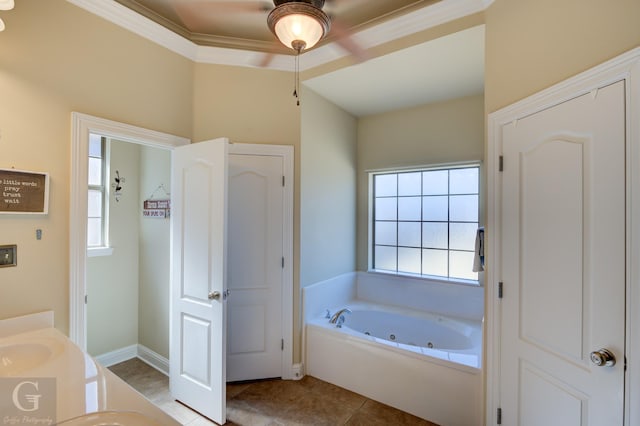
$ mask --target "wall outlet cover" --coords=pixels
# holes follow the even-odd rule
[[[9,267],[17,265],[17,245],[2,245],[0,248],[0,267]]]

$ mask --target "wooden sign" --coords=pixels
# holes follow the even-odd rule
[[[156,218],[170,218],[170,199],[164,199],[162,200],[145,200],[143,204],[143,217]]]
[[[48,173],[42,173],[9,169],[0,169],[0,214],[48,214],[48,208],[49,182],[49,177]]]

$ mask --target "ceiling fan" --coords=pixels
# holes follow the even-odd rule
[[[365,50],[352,40],[350,32],[338,22],[330,18],[328,14],[323,11],[325,0],[273,0],[273,6],[263,1],[226,1],[186,0],[193,6],[196,2],[201,13],[205,9],[211,13],[268,13],[266,20],[267,25],[271,31],[282,44],[295,52],[295,77],[293,95],[297,100],[296,104],[300,106],[299,55],[305,51],[311,49],[321,40],[326,37],[333,27],[334,40],[345,49],[360,63],[367,59]],[[176,6],[176,11],[185,25],[190,26],[188,13]],[[258,66],[267,67],[274,57],[274,51],[266,54]],[[185,5],[185,2],[177,2],[177,5]],[[191,14],[194,19],[199,17]],[[340,0],[327,0],[336,2]]]
[[[273,0],[272,4],[265,1],[229,1],[183,0],[175,3],[176,11],[185,25],[190,26],[199,19],[194,6],[198,7],[198,13],[261,13],[266,14],[266,22],[269,29],[284,46],[294,51],[292,53],[299,54],[311,49],[331,32],[333,40],[352,55],[359,62],[366,60],[365,50],[352,39],[350,30],[323,10],[325,3],[330,4],[341,0]],[[262,62],[260,66],[266,66],[271,60],[274,53],[269,53]]]

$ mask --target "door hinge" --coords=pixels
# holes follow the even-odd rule
[[[496,423],[500,425],[501,423],[502,425],[502,410],[501,408],[497,408],[497,419]]]
[[[503,298],[503,282],[499,282],[498,285],[498,298]]]
[[[283,256],[282,258],[281,265],[283,269],[285,266],[285,259]]]
[[[284,188],[285,184],[285,177],[283,174],[282,179],[282,185]]]
[[[499,157],[499,170],[501,173],[504,169],[504,158],[501,154]]]
[[[284,349],[284,339],[281,339],[281,351],[285,350]]]
[[[86,294],[84,298],[84,303],[87,304],[88,302],[88,297]]]

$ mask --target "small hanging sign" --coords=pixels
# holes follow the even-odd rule
[[[170,218],[170,199],[146,200],[143,203],[143,217],[156,218]]]
[[[143,217],[154,218],[170,218],[170,193],[165,188],[163,184],[160,184],[147,199],[143,203]],[[161,192],[165,195],[156,196],[157,192]]]
[[[0,169],[0,214],[48,214],[49,178],[48,173],[44,173],[25,171],[10,169]]]

